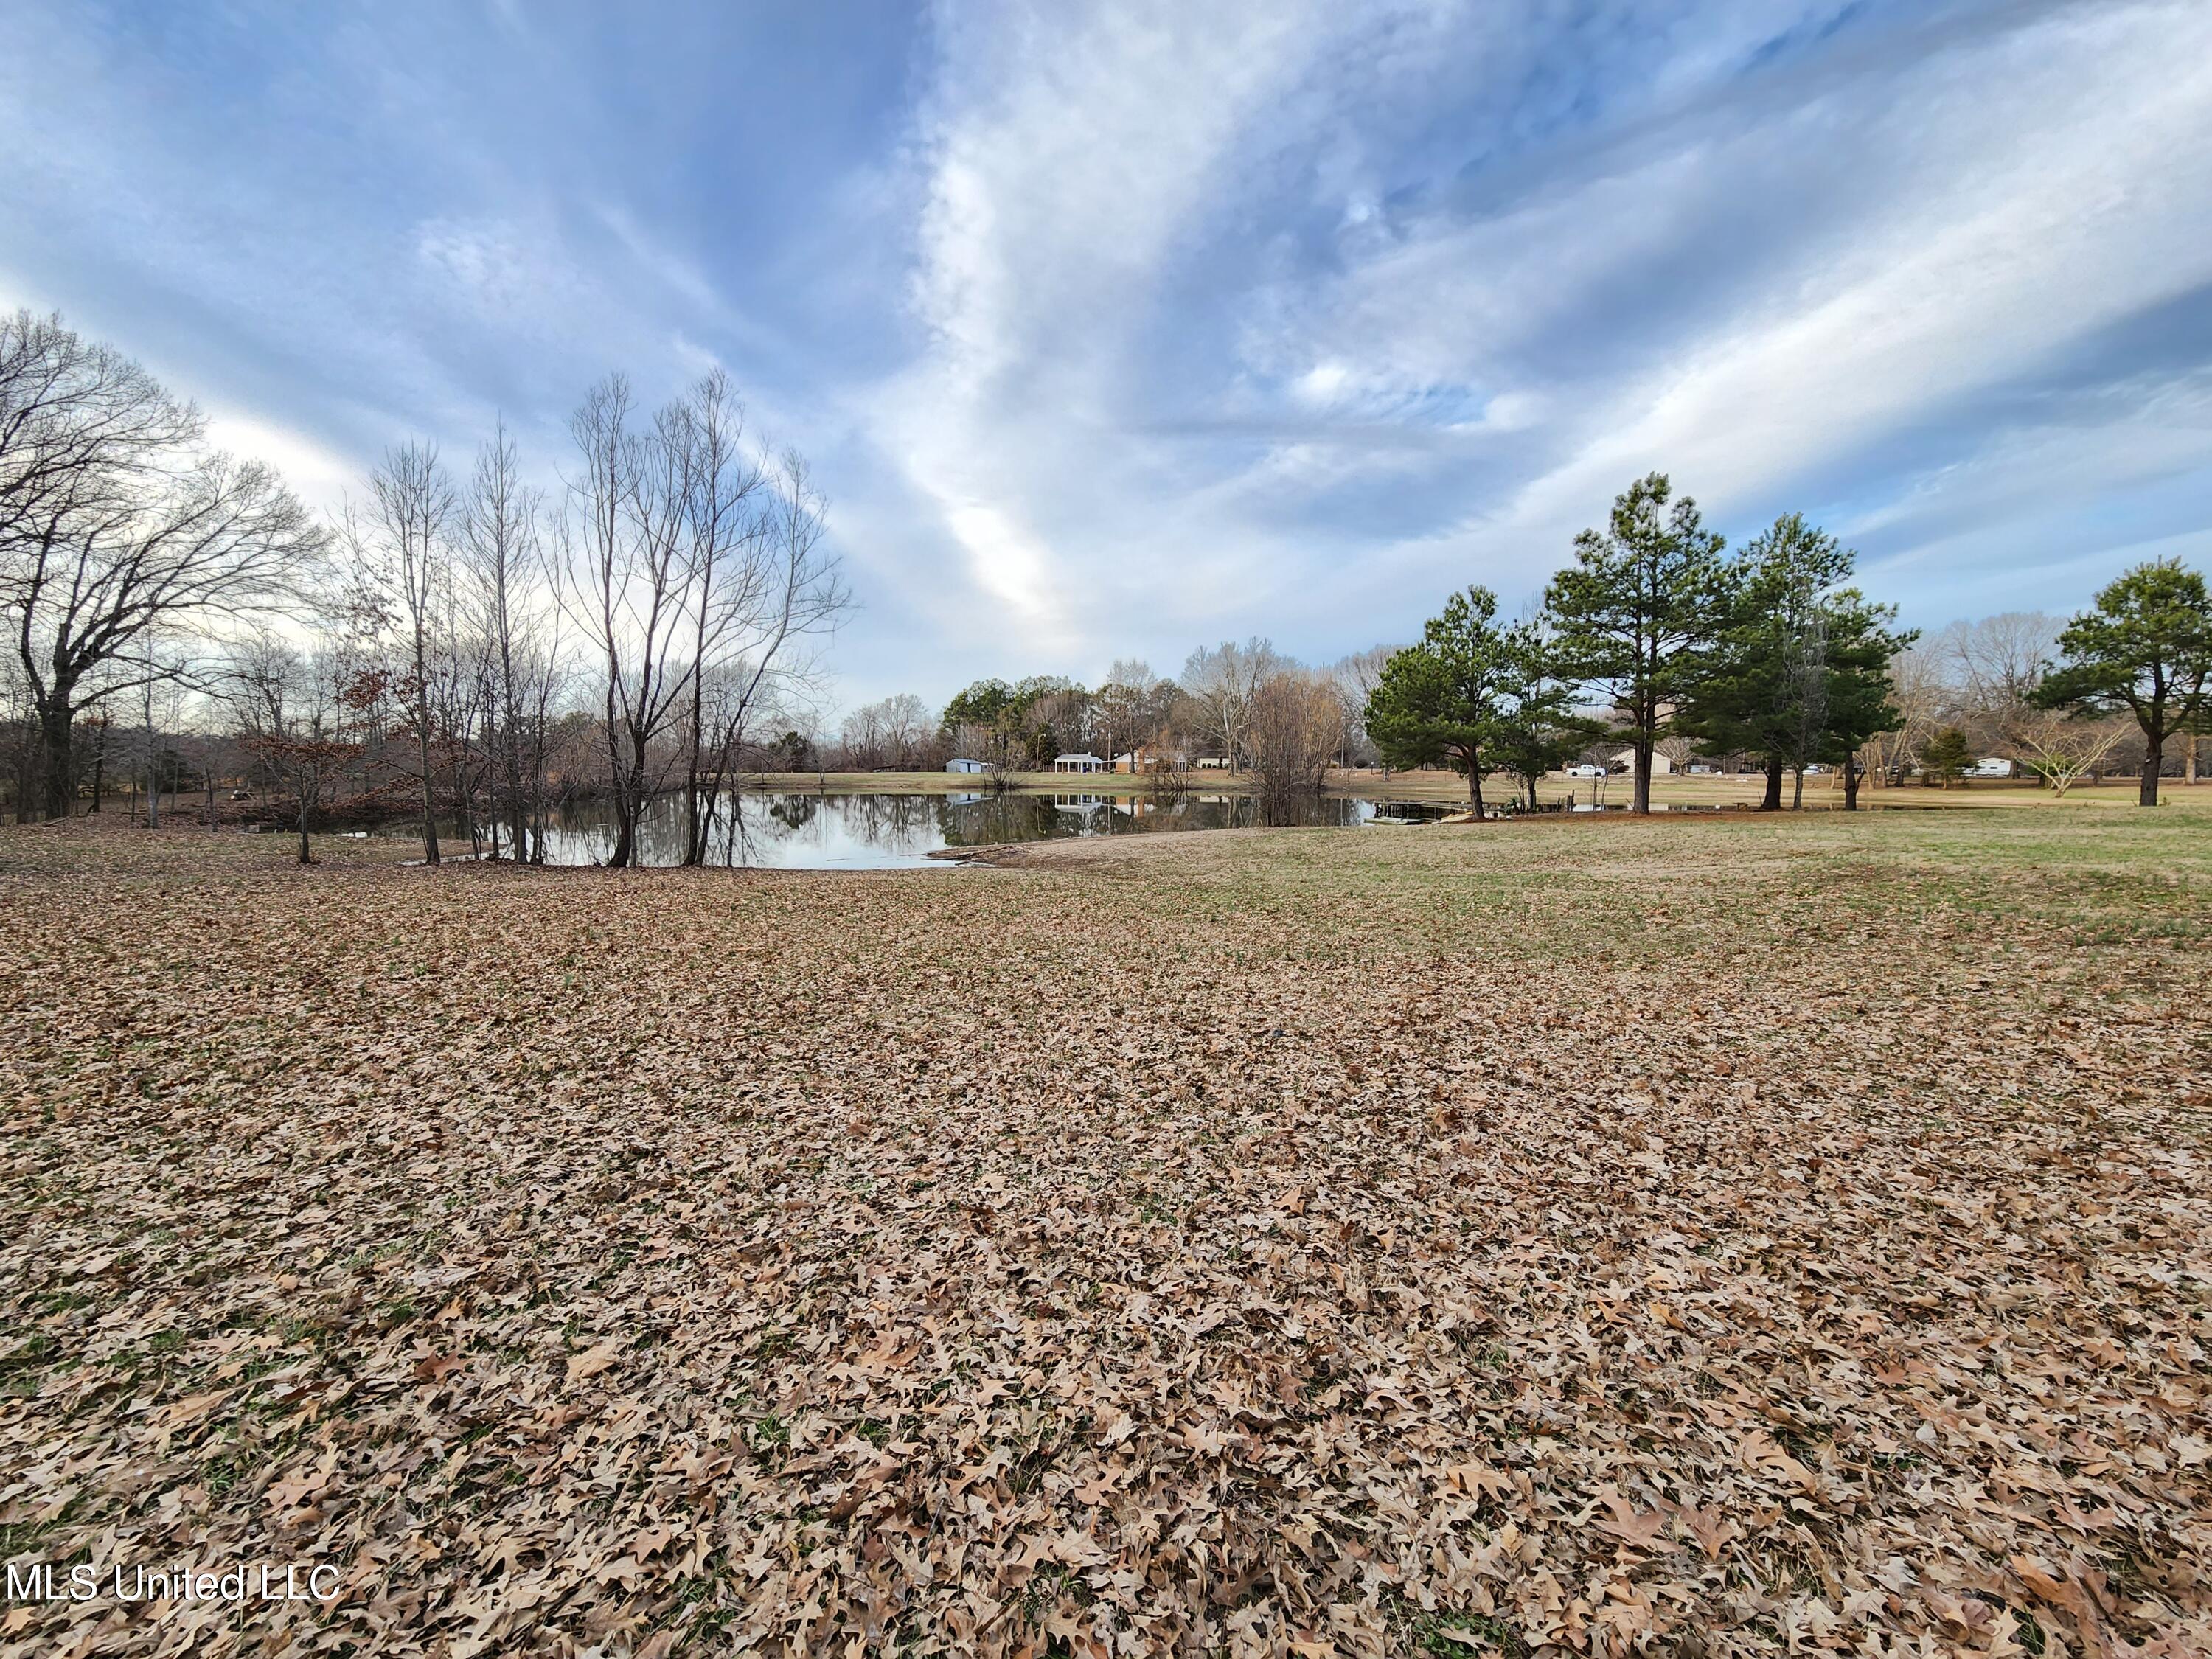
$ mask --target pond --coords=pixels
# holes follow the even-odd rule
[[[830,793],[748,792],[725,797],[709,862],[718,865],[794,869],[951,867],[951,861],[929,857],[941,850],[1059,838],[1255,827],[1270,822],[1257,799],[1245,796],[1187,794],[1177,799],[1086,793]],[[1306,796],[1273,817],[1275,823],[1340,827],[1364,824],[1376,818],[1418,820],[1439,817],[1443,808],[1340,796]],[[594,803],[572,806],[554,817],[548,840],[548,861],[566,866],[603,862],[614,843],[612,808]],[[662,795],[650,803],[640,829],[640,863],[672,866],[683,857],[684,814],[680,797]]]

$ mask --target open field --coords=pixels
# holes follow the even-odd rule
[[[2077,785],[2062,798],[2027,781],[1972,780],[1946,789],[1924,787],[1917,781],[1903,786],[1883,787],[1863,783],[1860,798],[1863,811],[2037,806],[2068,810],[2087,807],[2136,808],[2139,785],[2133,777],[2100,785]],[[1332,791],[1464,805],[1468,799],[1464,777],[1439,769],[1384,774],[1373,769],[1330,772],[1328,781]],[[1754,775],[1683,775],[1654,777],[1653,801],[1661,805],[1756,805],[1762,796],[1764,779]],[[1842,807],[1841,778],[1829,773],[1808,778],[1802,802],[1806,810],[1824,811]],[[2172,778],[2164,791],[2169,805],[2212,809],[2212,781],[2191,787]],[[1577,801],[1589,802],[1597,781],[1553,775],[1540,787],[1540,799],[1549,803],[1571,790]],[[1632,798],[1632,779],[1619,775],[1605,781],[1604,799],[1611,807],[1626,808]],[[1515,781],[1500,776],[1485,779],[1486,797],[1494,801],[1506,800],[1515,793]],[[1784,778],[1784,805],[1790,800],[1790,781]]]
[[[0,830],[1,1554],[14,1564],[337,1563],[344,1589],[319,1606],[22,1601],[0,1612],[0,1654],[878,1652],[2197,1654],[2212,1649],[2212,819],[2193,805],[2160,811],[1936,812],[1217,833],[1027,846],[1014,867],[864,874],[398,867],[402,845],[332,840],[319,869],[289,868],[281,838],[52,828]]]
[[[2015,806],[2134,808],[2137,783],[2130,778],[2100,785],[2078,785],[2062,799],[2026,782],[1976,780],[1944,790],[1919,786],[1862,787],[1862,805],[1866,809]],[[974,792],[981,787],[977,775],[937,772],[872,772],[809,774],[746,775],[747,788],[793,792],[949,793]],[[1384,772],[1365,769],[1331,771],[1326,779],[1331,792],[1464,806],[1468,793],[1463,776],[1442,770]],[[1749,775],[1680,775],[1654,778],[1654,801],[1668,805],[1757,805],[1764,779]],[[1047,772],[1009,775],[1021,791],[1129,795],[1152,793],[1153,779],[1127,775],[1058,775]],[[1252,783],[1243,774],[1206,772],[1188,775],[1194,793],[1245,793]],[[1841,781],[1831,773],[1807,780],[1805,807],[1820,811],[1841,805]],[[1571,790],[1579,802],[1591,800],[1595,781],[1554,775],[1539,791],[1547,803]],[[2170,804],[2212,808],[2212,781],[2191,787],[2173,779],[2166,788]],[[1605,800],[1624,807],[1631,799],[1631,779],[1620,775],[1606,781]],[[1498,802],[1510,798],[1516,786],[1502,775],[1486,780],[1486,794]]]

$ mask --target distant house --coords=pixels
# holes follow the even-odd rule
[[[1230,761],[1225,757],[1216,756],[1201,756],[1196,759],[1194,765],[1197,769],[1231,769]]]
[[[954,758],[946,763],[945,770],[950,773],[980,774],[988,770],[987,763],[977,760],[964,758]]]
[[[1651,775],[1670,775],[1676,769],[1672,759],[1663,753],[1655,750],[1650,757]],[[1632,773],[1635,762],[1635,751],[1631,749],[1622,750],[1610,757],[1610,765],[1614,771]]]
[[[1054,757],[1053,770],[1057,773],[1095,774],[1109,770],[1109,763],[1102,757],[1086,752],[1061,754]]]
[[[1163,750],[1153,745],[1139,744],[1131,750],[1115,757],[1110,769],[1116,773],[1148,774],[1188,764],[1188,757],[1180,750]]]

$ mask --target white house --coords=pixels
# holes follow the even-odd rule
[[[980,774],[988,769],[986,763],[977,760],[964,758],[954,758],[946,763],[945,770],[949,773],[970,774]]]
[[[1655,776],[1671,775],[1675,769],[1674,763],[1666,754],[1655,750],[1651,756],[1651,775]],[[1610,764],[1614,770],[1632,773],[1635,762],[1635,751],[1632,749],[1623,750],[1611,757]]]
[[[1194,762],[1197,769],[1230,769],[1231,763],[1226,757],[1217,756],[1201,756]]]
[[[1053,770],[1056,773],[1072,773],[1088,774],[1105,772],[1111,769],[1103,758],[1087,752],[1061,754],[1054,757]]]

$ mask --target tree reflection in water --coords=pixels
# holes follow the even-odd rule
[[[726,866],[793,868],[898,867],[927,864],[929,854],[941,849],[1081,836],[1280,825],[1345,826],[1364,823],[1375,814],[1372,800],[1306,795],[1266,808],[1254,797],[1188,794],[1177,798],[1121,797],[1076,793],[1027,794],[818,793],[741,792],[722,801],[710,862]],[[614,844],[611,808],[586,802],[556,815],[548,840],[549,862],[573,865],[602,862]],[[638,828],[639,863],[665,866],[680,864],[686,839],[682,798],[666,794],[650,802]]]

